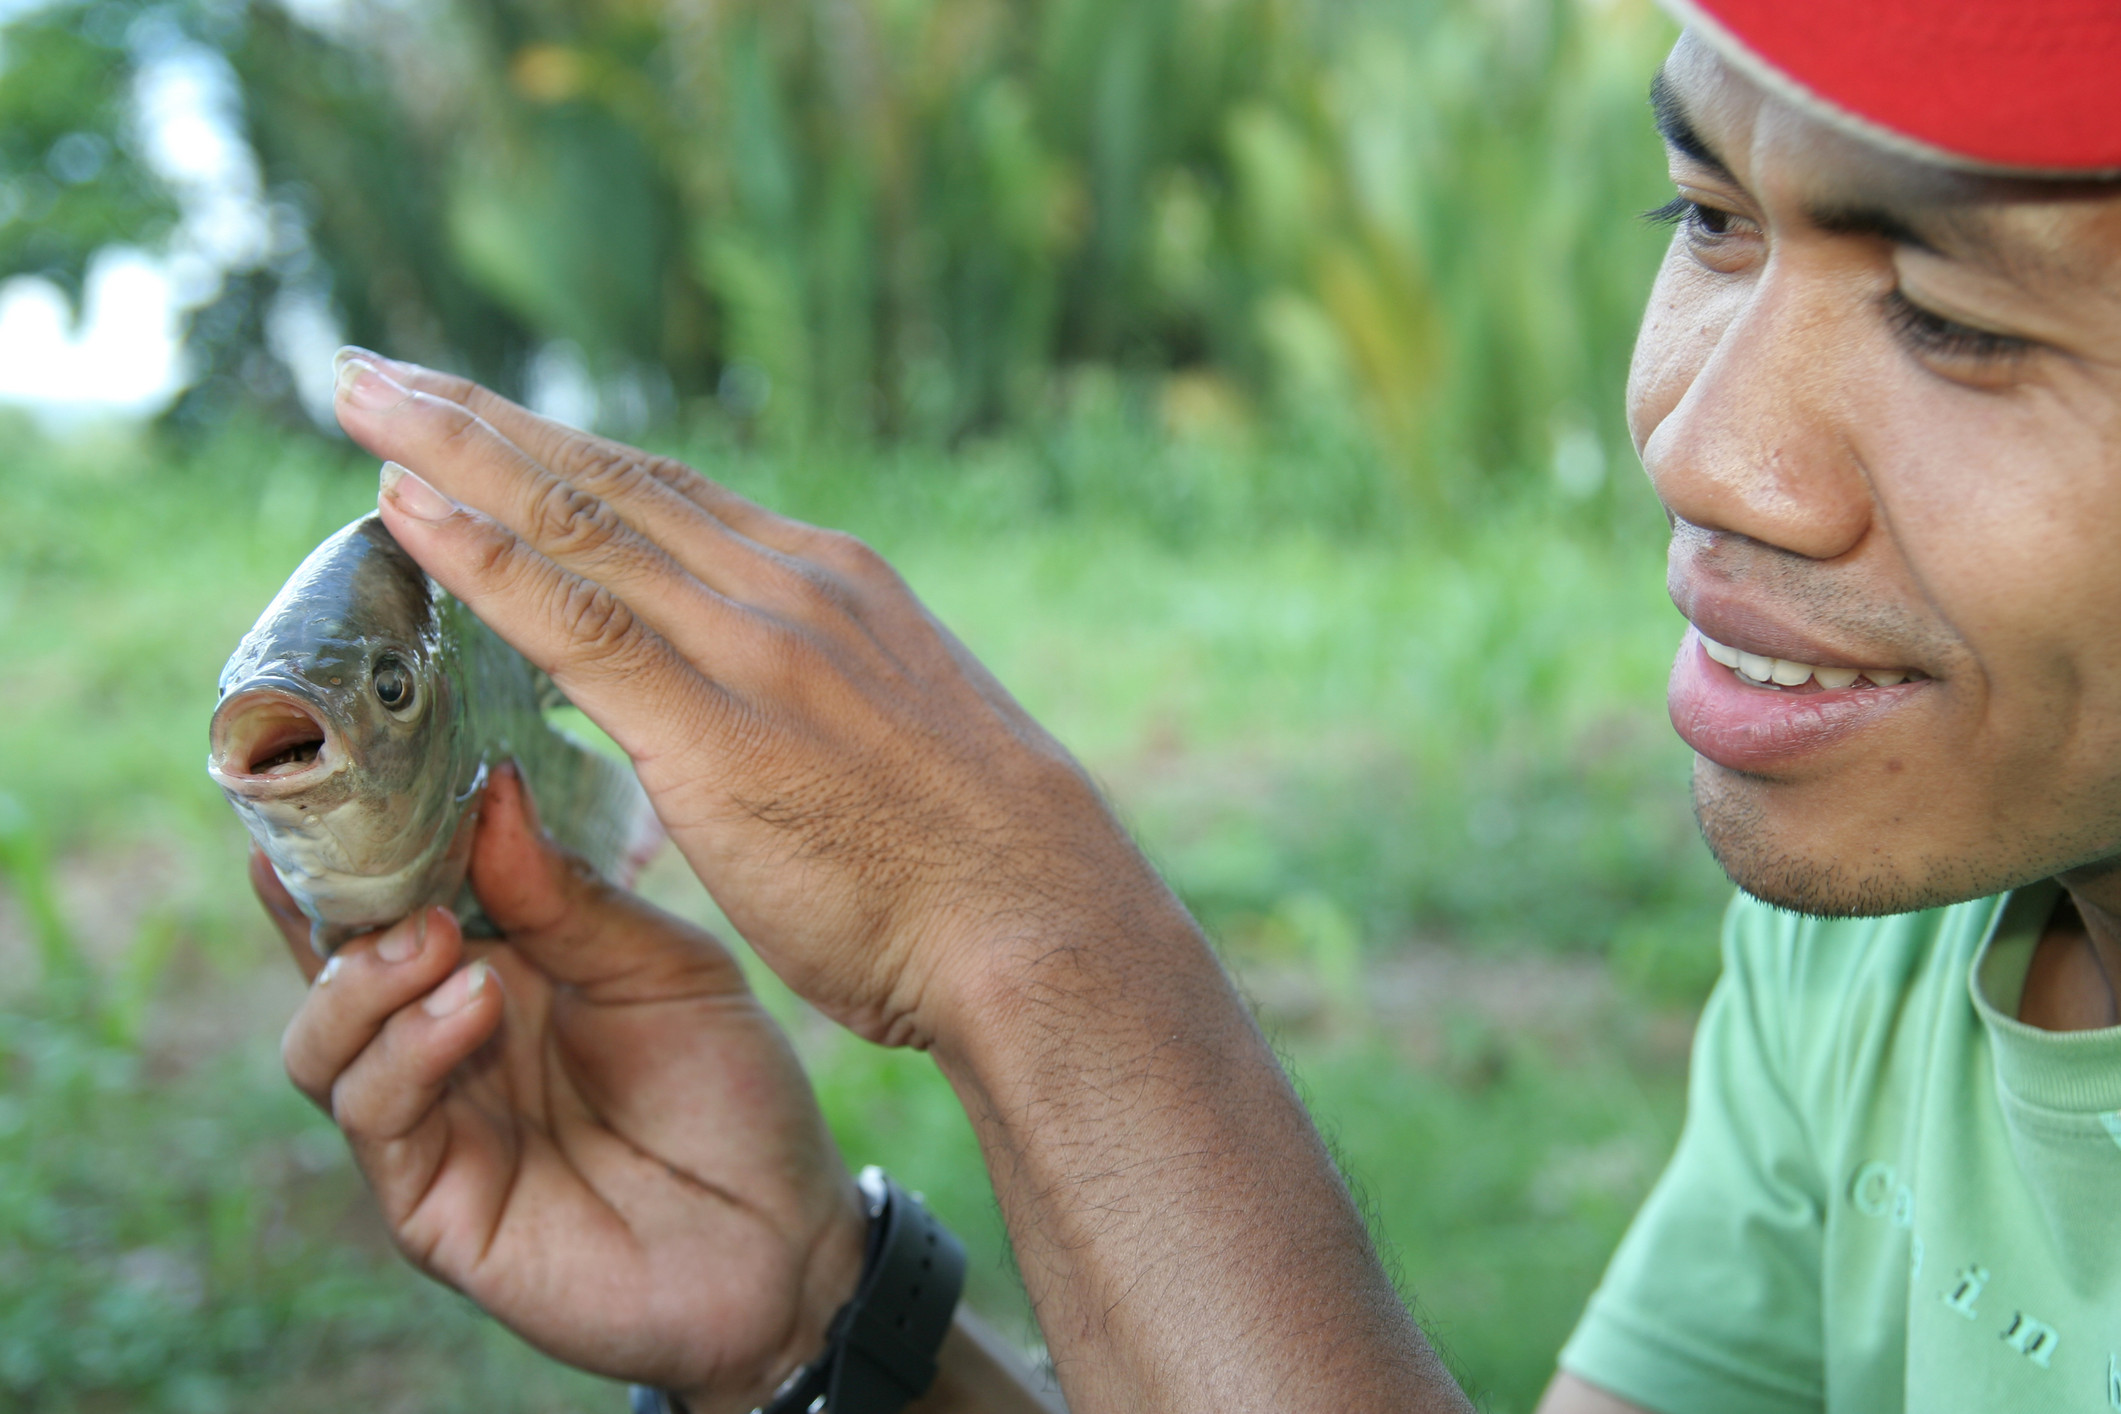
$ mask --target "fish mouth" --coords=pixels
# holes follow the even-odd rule
[[[290,795],[315,784],[334,770],[343,757],[343,749],[323,713],[291,692],[270,687],[249,689],[232,694],[219,705],[211,723],[209,773],[226,789],[249,796]]]

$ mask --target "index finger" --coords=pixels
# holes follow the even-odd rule
[[[644,474],[676,491],[741,535],[785,554],[799,554],[816,532],[814,528],[762,507],[679,462],[543,417],[469,379],[348,346],[335,355],[336,367],[354,359],[367,359],[383,366],[391,378],[409,388],[459,404],[498,430],[504,437],[563,479],[599,494],[603,483],[634,473]]]

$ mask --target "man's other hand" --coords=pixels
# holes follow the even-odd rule
[[[608,885],[544,838],[514,772],[501,771],[487,794],[472,856],[471,884],[503,938],[466,943],[448,910],[435,909],[348,944],[322,965],[309,948],[307,924],[261,857],[253,857],[253,880],[313,987],[284,1036],[289,1075],[344,1131],[396,1241],[416,1266],[461,1291],[548,1354],[596,1372],[680,1391],[695,1414],[752,1409],[794,1367],[818,1353],[831,1316],[854,1290],[866,1231],[859,1200],[786,1040],[749,991],[732,957],[711,936]]]

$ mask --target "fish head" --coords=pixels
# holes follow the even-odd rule
[[[372,515],[333,535],[306,559],[228,660],[210,727],[209,771],[292,888],[296,879],[357,878],[394,876],[433,852],[439,834],[454,829],[466,771],[458,750],[460,703],[432,582]]]

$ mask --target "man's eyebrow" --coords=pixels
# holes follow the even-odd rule
[[[1806,213],[1810,222],[1820,230],[1833,234],[1877,237],[1894,244],[1937,255],[1948,255],[1937,240],[1925,234],[1904,216],[1882,207],[1863,205],[1826,205],[1809,206]],[[1950,254],[1979,257],[1993,255],[1988,242],[1972,239],[1972,232],[1964,232],[1955,243],[1962,248]]]
[[[1727,164],[1701,135],[1695,126],[1676,87],[1661,66],[1651,83],[1650,101],[1658,131],[1670,147],[1726,178],[1732,175]]]
[[[1876,237],[1905,248],[1985,269],[2030,290],[2063,288],[2073,284],[2103,284],[2109,277],[2098,266],[2073,257],[2071,249],[2011,237],[2011,232],[1976,207],[1945,203],[1920,205],[1909,215],[1872,203],[1837,204],[1829,202],[1807,206],[1806,218],[1819,229],[1828,233]]]

